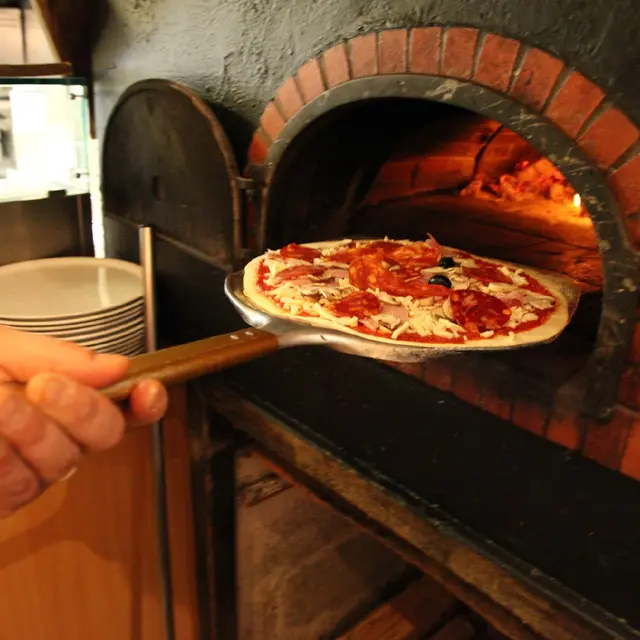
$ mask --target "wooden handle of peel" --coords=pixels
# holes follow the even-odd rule
[[[147,379],[155,379],[167,385],[178,384],[205,375],[226,369],[250,361],[277,350],[279,346],[278,338],[273,334],[255,329],[247,329],[160,350],[132,358],[130,367],[126,377],[114,385],[103,390],[104,394],[113,401],[125,400],[138,382]]]

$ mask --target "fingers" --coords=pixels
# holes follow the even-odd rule
[[[129,400],[129,408],[125,417],[120,409],[98,390],[123,379],[129,366],[129,360],[121,356],[96,354],[79,346],[40,335],[19,332],[0,326],[0,517],[7,515],[36,498],[50,484],[72,475],[83,452],[108,450],[122,440],[126,420],[134,426],[154,423],[162,417],[167,407],[167,392],[159,382],[145,381],[135,386]],[[23,393],[15,387],[15,382],[25,384]]]
[[[116,445],[124,436],[125,420],[121,411],[100,392],[63,376],[52,373],[45,373],[34,376],[27,384],[25,391],[26,398],[37,408],[58,424],[69,437],[88,451],[103,451]]]
[[[160,420],[164,415],[167,409],[168,403],[168,395],[164,386],[158,382],[153,380],[145,380],[135,386],[129,398],[129,410],[126,415],[128,425],[132,427],[143,426],[152,424]]]
[[[80,448],[56,425],[54,421],[28,402],[25,396],[5,387],[0,387],[0,438],[8,442],[33,471],[47,484],[53,483],[71,472],[77,465],[80,455]]]
[[[115,446],[121,439],[124,433],[125,423],[132,427],[148,425],[160,420],[165,413],[168,405],[168,395],[164,386],[155,380],[145,380],[135,386],[129,398],[129,409],[125,415],[110,401],[98,391],[56,374],[40,374],[29,381],[25,388],[25,398],[62,427],[70,439],[80,444],[83,449],[90,451],[101,451]]]
[[[107,354],[97,354],[78,345],[38,334],[21,332],[5,327],[0,327],[0,381],[14,381],[26,383],[29,379],[39,373],[47,371],[58,373],[74,379],[78,382],[97,388],[105,387],[120,380],[125,374],[129,365],[128,359],[122,356]]]
[[[0,517],[5,517],[32,501],[39,496],[44,488],[34,472],[18,456],[6,440],[0,438]]]
[[[24,393],[19,392],[14,385],[0,384],[0,518],[8,515],[38,497],[48,485],[71,477],[83,452],[105,450],[117,444],[123,436],[126,418],[116,406],[98,391],[57,374],[45,373],[36,376],[27,383]],[[140,426],[157,422],[164,414],[167,407],[167,392],[162,384],[150,380],[139,383],[131,394],[127,416],[131,426]]]

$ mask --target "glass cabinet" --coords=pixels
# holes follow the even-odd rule
[[[77,195],[90,192],[89,161],[89,114],[87,88],[83,80],[76,78],[18,78],[4,79],[0,76],[0,202],[27,200],[45,198],[54,193],[58,195]]]

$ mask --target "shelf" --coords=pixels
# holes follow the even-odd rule
[[[62,76],[67,77],[72,75],[72,67],[70,63],[64,62],[60,63],[32,64],[6,65],[8,64],[0,64],[0,84],[5,79],[46,77],[51,76]]]

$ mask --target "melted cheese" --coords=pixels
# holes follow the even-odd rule
[[[358,290],[350,283],[348,277],[341,277],[330,280],[309,276],[307,284],[279,283],[276,276],[283,269],[299,265],[309,266],[309,262],[295,259],[284,259],[276,252],[268,252],[263,261],[270,274],[264,279],[267,285],[274,287],[269,294],[293,315],[305,314],[324,318],[348,327],[356,327],[360,323],[357,317],[335,316],[330,307],[334,302]],[[455,323],[449,298],[433,297],[415,299],[411,296],[394,296],[376,288],[369,290],[385,305],[404,310],[399,317],[388,311],[369,317],[362,321],[364,326],[390,334],[392,339],[396,339],[406,333],[423,337],[434,336],[445,338],[467,338],[465,329]],[[458,259],[454,268],[433,267],[421,271],[423,278],[438,273],[445,274],[451,282],[453,290],[477,290],[499,298],[511,307],[511,315],[506,327],[515,330],[521,323],[532,322],[538,319],[537,311],[551,308],[555,302],[552,297],[519,288],[528,283],[521,270],[500,266],[499,271],[511,279],[512,283],[491,283],[486,285],[463,274],[462,269],[478,266],[473,259]],[[325,260],[352,241],[344,239],[339,246],[322,251],[324,260],[316,257],[314,264],[329,268],[348,269],[348,265]],[[495,336],[495,331],[486,331],[480,334],[484,339]],[[361,241],[356,246],[367,244]],[[517,305],[509,304],[514,299]],[[512,330],[509,334],[515,340]]]

